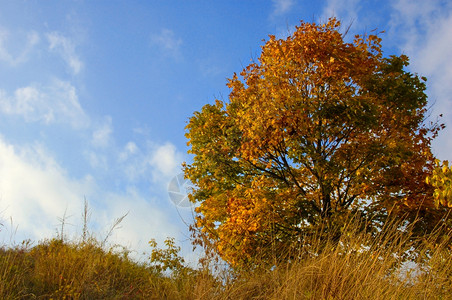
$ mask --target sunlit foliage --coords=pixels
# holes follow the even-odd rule
[[[234,266],[246,264],[258,256],[268,261],[303,244],[303,237],[315,231],[338,229],[350,213],[371,221],[362,223],[371,228],[376,228],[391,212],[410,219],[413,214],[425,219],[419,225],[431,224],[436,217],[432,186],[424,181],[433,168],[434,158],[430,150],[430,143],[442,126],[435,123],[425,126],[427,98],[425,91],[425,78],[407,72],[408,57],[404,55],[383,57],[379,35],[356,35],[352,42],[345,42],[339,21],[333,18],[327,24],[301,23],[293,34],[282,40],[272,35],[262,48],[260,57],[229,80],[228,86],[231,90],[228,101],[217,100],[213,105],[206,105],[192,116],[186,128],[193,162],[184,167],[185,175],[196,187],[190,195],[191,200],[199,204],[196,209],[196,224],[198,243],[211,245],[220,256]]]
[[[435,189],[434,194],[434,199],[436,207],[441,206],[452,207],[452,171],[447,160],[441,163],[438,159],[436,162],[436,166],[433,170],[432,175],[426,178],[426,183],[431,184]]]

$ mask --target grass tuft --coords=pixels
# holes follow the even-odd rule
[[[195,270],[187,266],[179,254],[179,249],[171,238],[167,240],[165,249],[159,249],[154,241],[150,242],[152,252],[148,262],[138,262],[129,258],[127,249],[106,248],[104,243],[92,238],[85,230],[80,240],[68,241],[59,237],[42,241],[33,247],[29,241],[17,246],[4,246],[0,248],[0,299],[452,299],[452,254],[451,247],[452,233],[439,228],[434,234],[417,239],[412,239],[410,226],[401,230],[397,223],[389,223],[376,235],[370,235],[351,223],[339,240],[325,239],[314,239],[304,244],[305,251],[289,256],[298,258],[279,263],[271,268],[258,266],[252,270],[235,271],[227,268],[213,272],[209,266]]]

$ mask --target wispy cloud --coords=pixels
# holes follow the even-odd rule
[[[284,14],[290,11],[290,10],[293,6],[295,3],[295,1],[293,0],[272,0],[273,4],[273,10],[271,15],[274,16],[279,16]]]
[[[328,0],[323,10],[322,17],[323,21],[325,21],[331,17],[335,17],[347,23],[352,22],[358,22],[359,0]]]
[[[163,177],[168,178],[168,176],[175,176],[180,171],[180,167],[181,159],[180,155],[173,144],[169,142],[159,146],[152,152],[149,163],[153,167],[154,173],[154,177],[157,178]]]
[[[452,50],[452,3],[441,1],[416,1],[400,0],[394,2],[390,24],[391,24],[390,34],[396,46],[410,57],[412,70],[427,77],[427,81],[429,98],[433,107],[432,116],[444,114],[443,122],[452,124],[452,96],[452,85],[452,61],[450,57]],[[440,159],[452,159],[450,149],[452,149],[451,128],[447,127],[434,142],[433,145]]]
[[[28,233],[31,237],[40,239],[55,233],[55,225],[57,225],[57,217],[62,217],[66,209],[71,212],[75,210],[80,210],[83,199],[83,192],[89,193],[91,188],[90,178],[85,178],[78,181],[71,180],[65,176],[65,172],[46,152],[41,145],[35,145],[19,148],[9,145],[0,138],[0,178],[1,204],[2,217],[11,217],[15,225],[19,226],[19,230]]]
[[[53,32],[46,35],[49,45],[49,50],[57,52],[68,65],[72,73],[76,75],[82,70],[83,66],[83,62],[79,58],[75,50],[75,44],[70,38],[66,37],[61,34],[57,32]]]
[[[175,58],[181,58],[181,53],[180,49],[183,43],[183,41],[181,38],[177,37],[173,30],[168,29],[164,28],[157,34],[151,35],[151,45],[159,48],[162,54],[171,56]]]
[[[102,124],[95,129],[92,135],[92,143],[94,147],[103,148],[108,147],[111,141],[112,137],[113,130],[112,123],[112,119],[110,116],[106,116]]]
[[[225,72],[225,68],[221,66],[222,64],[212,58],[204,58],[198,60],[198,66],[201,73],[206,77],[212,77],[217,76]]]
[[[0,192],[1,196],[0,207],[2,222],[4,226],[0,232],[0,241],[9,242],[10,235],[15,234],[14,239],[19,242],[23,239],[31,239],[35,241],[54,236],[61,224],[59,219],[66,214],[66,222],[65,233],[71,236],[81,232],[82,224],[81,214],[84,198],[97,200],[95,206],[103,209],[92,209],[91,226],[100,237],[104,237],[115,218],[128,213],[121,226],[112,237],[111,243],[124,245],[141,252],[147,250],[147,243],[150,238],[155,238],[161,242],[168,236],[178,237],[181,231],[163,210],[152,203],[151,199],[142,195],[134,187],[122,192],[113,192],[105,190],[99,186],[93,176],[88,174],[80,178],[72,178],[65,169],[55,161],[42,145],[16,146],[9,144],[0,136]],[[12,228],[8,228],[6,220],[11,218],[13,222]],[[14,232],[17,225],[18,231]]]
[[[57,123],[67,123],[76,128],[82,128],[88,126],[89,120],[82,108],[78,100],[76,89],[68,82],[55,79],[49,85],[43,86],[38,84],[34,84],[16,89],[11,96],[4,90],[0,89],[0,112],[4,114],[16,115],[20,115],[28,122],[42,122],[46,124]]]
[[[119,157],[119,161],[123,162],[124,161],[125,161],[130,157],[136,154],[139,150],[139,149],[135,142],[129,141],[124,147],[122,151],[120,152]]]
[[[171,178],[177,175],[181,172],[181,164],[183,160],[183,155],[172,143],[168,142],[161,144],[155,144],[148,140],[145,146],[140,148],[136,143],[131,141],[127,143],[119,153],[117,160],[121,169],[129,181],[133,182],[145,179],[151,179],[153,183],[159,185],[162,189],[166,189],[167,185]]]
[[[26,33],[25,37],[22,38],[20,33],[14,33],[14,40],[12,41],[10,40],[11,32],[5,29],[0,29],[0,60],[4,61],[13,66],[26,62],[29,58],[30,53],[40,40],[39,34],[37,32],[33,31]]]

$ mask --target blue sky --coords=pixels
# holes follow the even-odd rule
[[[84,198],[88,200],[91,210],[90,227],[102,239],[115,219],[128,212],[121,226],[111,237],[111,243],[119,243],[140,252],[148,250],[147,243],[152,237],[161,242],[168,236],[175,237],[189,258],[190,252],[186,222],[191,222],[191,211],[176,207],[168,198],[167,187],[172,178],[180,173],[180,162],[189,161],[184,130],[188,118],[205,104],[213,102],[215,98],[227,99],[226,80],[256,58],[269,33],[283,38],[302,20],[320,22],[334,15],[352,28],[349,37],[376,29],[386,32],[382,35],[385,55],[406,53],[411,59],[410,70],[428,77],[428,92],[433,118],[443,112],[442,122],[451,127],[452,61],[452,2],[436,0],[425,1],[409,0],[380,1],[336,0],[314,1],[301,0],[191,1],[6,1],[0,0],[0,217],[2,221],[0,240],[7,244],[29,238],[35,241],[54,236],[59,227],[59,218],[66,214],[66,233],[70,236],[80,234]],[[450,128],[443,131],[432,147],[439,159],[452,159],[452,138]]]

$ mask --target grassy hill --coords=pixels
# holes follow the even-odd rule
[[[409,228],[403,232],[394,230],[395,226],[387,226],[376,238],[351,229],[338,242],[314,240],[305,253],[300,253],[299,258],[289,262],[277,263],[270,269],[255,265],[253,270],[212,270],[212,263],[195,270],[185,265],[173,240],[168,240],[165,249],[158,248],[155,242],[151,242],[150,260],[146,262],[137,262],[130,258],[128,249],[109,248],[93,238],[82,238],[78,241],[66,241],[59,238],[48,239],[33,246],[26,242],[18,246],[4,245],[0,250],[0,299],[7,299],[452,299],[452,252],[450,246],[452,233],[439,230],[433,235],[424,237],[416,241],[409,241]]]

